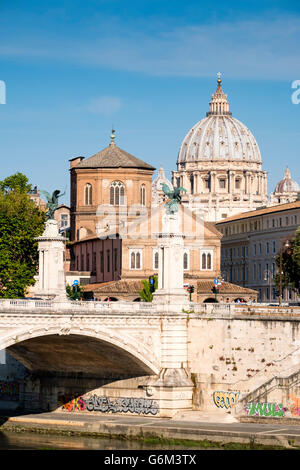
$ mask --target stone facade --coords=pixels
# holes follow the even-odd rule
[[[292,202],[245,213],[224,220],[215,225],[223,235],[221,249],[221,271],[224,279],[244,287],[255,289],[259,292],[258,301],[263,302],[279,301],[275,294],[274,277],[277,271],[275,259],[286,240],[293,237],[300,223],[300,201]],[[284,301],[296,301],[297,293],[291,289],[284,289],[283,295]]]

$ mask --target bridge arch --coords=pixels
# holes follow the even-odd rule
[[[16,329],[1,337],[1,349],[6,348],[9,353],[26,366],[30,370],[46,370],[56,372],[75,372],[96,375],[102,373],[113,376],[132,375],[155,375],[159,373],[160,367],[160,359],[155,356],[154,352],[139,340],[124,333],[120,334],[113,329],[103,328],[75,327],[66,322],[65,324],[49,326],[38,326]]]

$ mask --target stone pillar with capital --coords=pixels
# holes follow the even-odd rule
[[[65,242],[66,238],[59,233],[57,221],[53,219],[49,219],[45,225],[45,229],[42,236],[35,238],[38,242],[39,258],[39,269],[38,280],[34,290],[34,295],[37,297],[60,300],[67,300],[66,291],[66,285],[64,267],[64,260]]]
[[[184,280],[183,263],[184,241],[184,236],[180,229],[180,218],[178,212],[170,214],[164,213],[162,220],[162,231],[156,235],[158,240],[159,258],[158,288],[153,296],[153,303],[160,303],[178,305],[184,305],[188,304],[188,296],[186,291],[183,286]]]

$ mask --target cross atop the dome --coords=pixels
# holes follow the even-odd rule
[[[221,74],[222,76],[221,72],[219,72],[217,73],[218,81],[221,80]]]

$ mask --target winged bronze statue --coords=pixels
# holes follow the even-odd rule
[[[47,201],[47,206],[46,206],[48,210],[46,214],[48,219],[53,219],[54,217],[54,212],[58,206],[58,198],[66,194],[64,193],[60,194],[60,190],[56,190],[52,193],[52,197],[47,191],[43,190],[40,190],[41,193],[46,197]]]
[[[162,190],[167,197],[167,201],[165,205],[166,209],[167,209],[167,213],[172,214],[176,213],[178,210],[178,204],[182,202],[181,201],[182,197],[181,198],[180,192],[186,192],[186,189],[181,187],[174,187],[174,185],[172,190],[166,183],[162,184]]]

